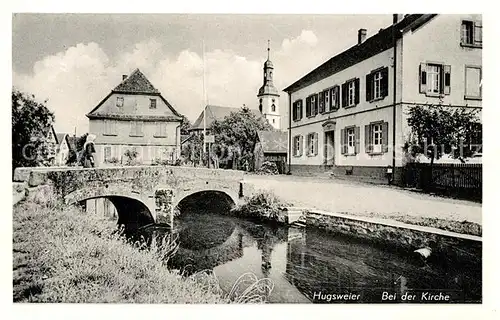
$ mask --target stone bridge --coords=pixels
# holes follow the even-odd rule
[[[171,224],[175,208],[192,195],[202,196],[224,202],[231,207],[243,201],[243,196],[251,194],[251,188],[243,183],[243,171],[170,166],[128,166],[124,167],[92,168],[87,169],[77,168],[15,168],[14,182],[24,182],[30,188],[45,185],[50,185],[56,194],[63,199],[67,205],[77,204],[90,199],[105,198],[110,200],[116,208],[120,222],[144,225],[155,222]]]

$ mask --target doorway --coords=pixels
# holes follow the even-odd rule
[[[330,131],[326,131],[325,133],[324,146],[324,153],[325,161],[324,161],[327,166],[333,166],[335,163],[335,150],[334,145],[335,147],[334,138],[334,130]]]

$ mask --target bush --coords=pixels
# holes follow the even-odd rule
[[[263,162],[260,168],[256,172],[256,174],[265,175],[275,175],[279,174],[279,172],[276,163],[268,161],[264,161],[266,162]]]
[[[282,222],[281,215],[283,208],[292,205],[285,202],[269,191],[263,191],[249,198],[246,198],[246,203],[242,205],[236,207],[231,211],[236,215],[243,218],[248,218],[261,220],[278,222]]]

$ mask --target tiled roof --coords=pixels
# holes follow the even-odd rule
[[[288,145],[288,137],[286,131],[258,131],[258,137],[262,147],[264,153],[287,153]]]
[[[233,112],[238,112],[242,110],[242,108],[228,107],[219,106],[213,105],[207,105],[205,109],[207,113],[206,120],[206,127],[209,128],[215,120],[223,120],[227,116],[228,116]],[[204,111],[202,111],[197,119],[193,124],[189,130],[198,130],[203,129],[204,125]],[[248,109],[252,112],[258,117],[263,116],[258,109]]]
[[[152,121],[181,121],[181,116],[165,98],[159,92],[139,69],[136,69],[105,97],[100,101],[98,105],[91,110],[86,116],[90,119],[106,119]],[[144,115],[138,114],[134,107],[124,106],[123,110],[119,112],[100,107],[113,95],[113,94],[120,94],[137,94],[158,96],[165,104],[168,108],[168,110],[155,109],[155,115]],[[173,115],[170,115],[168,111],[169,109]]]
[[[159,92],[144,75],[139,69],[135,69],[131,74],[116,87],[112,90],[113,92],[128,93],[159,93]]]
[[[347,68],[375,55],[389,49],[393,46],[393,27],[398,31],[406,28],[424,15],[422,14],[413,14],[408,15],[396,24],[381,30],[376,34],[367,39],[361,44],[357,44],[350,48],[331,58],[283,90],[286,92],[294,92],[298,90]],[[401,37],[401,33],[397,31],[397,37]]]

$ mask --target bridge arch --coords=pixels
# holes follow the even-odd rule
[[[82,188],[74,191],[64,197],[65,203],[69,205],[73,204],[77,204],[87,200],[98,199],[107,199],[115,206],[118,216],[118,224],[122,224],[132,228],[138,227],[153,223],[155,222],[155,214],[154,199],[150,199],[146,196],[137,194],[129,191],[117,190],[107,187],[109,188]]]
[[[233,192],[225,189],[208,188],[206,189],[187,190],[177,193],[173,202],[173,206],[181,215],[187,208],[198,207],[202,207],[207,210],[229,210],[235,206],[238,203],[239,199],[237,192]]]

